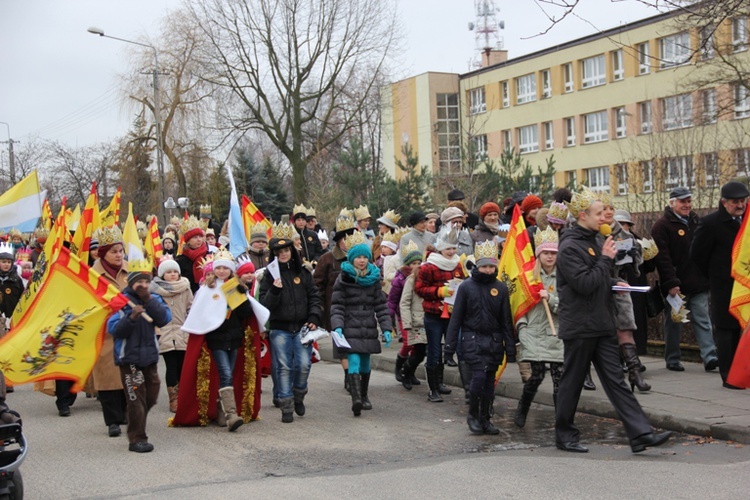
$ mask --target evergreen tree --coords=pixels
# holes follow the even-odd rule
[[[265,216],[274,220],[279,220],[282,215],[289,213],[290,205],[288,195],[284,187],[284,179],[279,166],[275,164],[271,157],[267,156],[259,163],[253,151],[253,144],[247,143],[244,147],[238,148],[235,155],[233,172],[237,186],[239,197],[243,194],[247,195]]]
[[[156,199],[158,192],[156,185],[149,170],[153,151],[146,128],[146,123],[142,116],[138,116],[135,120],[131,129],[121,145],[118,159],[112,169],[117,172],[119,185],[122,189],[121,205],[124,209],[125,218],[127,214],[128,202],[133,202],[133,213],[145,220],[145,215],[151,213],[157,213],[160,200]]]

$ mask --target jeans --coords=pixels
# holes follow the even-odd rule
[[[270,330],[270,341],[273,359],[275,359],[276,381],[278,385],[278,399],[293,398],[293,389],[300,391],[306,391],[308,377],[310,372],[312,344],[304,345],[300,342],[300,333],[280,330]]]
[[[425,365],[426,368],[433,368],[442,365],[442,342],[448,327],[449,319],[442,318],[438,315],[426,313],[424,316],[424,325],[427,337],[427,359]]]
[[[685,297],[685,306],[690,312],[690,318],[694,334],[700,349],[700,354],[704,364],[717,357],[709,314],[709,307],[708,292],[702,292]],[[666,303],[664,328],[665,348],[665,360],[667,365],[676,364],[680,359],[680,341],[682,324],[673,322],[669,313],[670,306]]]
[[[219,377],[219,387],[221,388],[233,386],[233,374],[237,353],[237,349],[233,349],[229,350],[210,350],[217,369]]]

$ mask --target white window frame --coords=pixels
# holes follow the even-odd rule
[[[623,50],[619,49],[611,52],[612,58],[613,81],[619,81],[624,79],[624,61]]]
[[[741,177],[746,177],[750,176],[750,149],[739,149],[735,150],[736,176]]]
[[[542,99],[550,98],[552,95],[551,80],[550,69],[546,69],[541,71],[542,89]]]
[[[748,20],[747,16],[740,16],[732,19],[732,41],[733,51],[736,52],[747,50],[748,46]]]
[[[516,103],[521,104],[537,101],[536,84],[536,73],[529,73],[531,74],[524,75],[515,79],[516,87]]]
[[[666,97],[660,100],[662,109],[662,130],[666,131],[682,129],[691,127],[693,122],[692,105],[692,94],[681,94],[679,95]]]
[[[716,123],[718,118],[717,94],[715,88],[711,88],[709,89],[705,89],[701,92],[702,108],[702,116],[703,124],[707,124]]]
[[[573,67],[572,63],[567,63],[563,65],[564,87],[564,92],[569,93],[574,91],[574,78]]]
[[[440,93],[436,95],[437,105],[436,113],[437,117],[437,126],[438,160],[440,172],[445,173],[454,174],[460,172],[461,162],[461,152],[459,126],[459,111],[458,94],[454,93]]]
[[[469,91],[470,103],[470,114],[473,115],[485,112],[486,110],[486,97],[485,90],[484,86],[472,89]]]
[[[604,54],[584,59],[580,61],[581,67],[581,85],[583,89],[604,85],[606,82],[606,60]]]
[[[564,118],[565,131],[566,141],[566,147],[571,147],[576,146],[576,139],[575,120],[573,117]]]
[[[507,108],[510,107],[509,88],[508,81],[505,81],[501,82],[502,104],[503,108]]]
[[[734,117],[737,119],[741,119],[750,116],[750,89],[739,83],[734,83]]]
[[[646,161],[643,161],[640,163],[641,167],[643,184],[642,182],[642,193],[653,193],[655,189],[654,182],[654,175],[653,162],[650,160]]]
[[[589,144],[606,141],[609,139],[608,128],[608,119],[606,110],[582,115],[582,119],[584,135],[584,144]]]
[[[680,186],[684,186],[691,187],[695,185],[695,171],[693,167],[693,161],[692,156],[681,156],[677,157],[672,157],[664,159],[664,172],[665,190],[670,190]]]
[[[638,103],[639,107],[640,132],[642,135],[651,134],[653,130],[653,123],[652,106],[651,101],[645,101]]]
[[[539,151],[539,139],[538,132],[539,134],[538,126],[535,124],[517,128],[518,150],[520,154],[534,153]]]
[[[628,194],[628,164],[616,164],[617,171],[618,195],[623,196]]]
[[[649,41],[637,45],[638,52],[639,68],[639,75],[649,74],[651,70],[650,45]]]
[[[545,150],[550,150],[554,149],[554,139],[553,122],[547,121],[542,124],[543,134],[544,134]]]
[[[477,161],[483,161],[487,159],[488,142],[486,133],[481,135],[473,136],[472,139],[474,158]]]
[[[710,188],[720,187],[720,173],[718,159],[718,155],[714,152],[710,153],[702,154],[702,161],[705,174],[705,187]]]
[[[689,63],[691,55],[690,42],[690,35],[688,31],[678,33],[659,39],[660,51],[660,68],[663,69],[683,65]]]
[[[700,29],[699,34],[700,40],[701,60],[709,60],[715,56],[715,25],[709,24]]]
[[[566,186],[571,185],[573,189],[577,189],[578,187],[577,171],[575,170],[571,170],[566,172]]]
[[[625,138],[627,134],[627,125],[626,120],[627,114],[624,107],[618,107],[614,109],[615,138],[619,139],[621,138]]]
[[[610,192],[610,171],[608,166],[603,166],[601,167],[597,167],[585,169],[584,170],[586,178],[586,182],[590,190],[596,192]]]
[[[506,129],[502,131],[503,145],[504,151],[511,150],[513,149],[512,136],[511,130],[510,129]]]

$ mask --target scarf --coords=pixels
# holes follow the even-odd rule
[[[365,270],[361,272],[354,268],[352,264],[346,261],[341,264],[341,271],[353,279],[356,284],[362,287],[368,287],[380,282],[381,277],[379,268],[370,262],[368,264]]]
[[[404,276],[408,278],[412,272],[412,270],[411,266],[407,265],[403,265],[399,270]]]
[[[162,278],[154,277],[150,285],[150,291],[159,295],[167,297],[180,294],[186,290],[190,289],[190,281],[186,278],[182,277],[177,281],[167,281]]]
[[[434,265],[439,269],[443,271],[453,271],[457,267],[460,262],[459,256],[455,253],[452,258],[447,258],[438,252],[433,252],[426,259],[425,263],[430,263]]]
[[[471,279],[481,284],[489,284],[494,283],[497,279],[497,272],[494,274],[488,274],[480,272],[478,268],[474,268],[471,273]]]
[[[108,263],[105,259],[101,259],[100,261],[104,270],[114,279],[117,280],[117,276],[122,267],[122,265],[116,267]]]
[[[494,234],[497,234],[498,232],[499,227],[499,223],[490,223],[482,220],[481,224],[483,224],[488,230]]]
[[[196,284],[201,282],[203,276],[203,272],[201,266],[202,257],[206,256],[208,252],[208,247],[205,243],[197,249],[193,249],[186,245],[183,248],[182,254],[186,256],[192,262],[193,280]]]

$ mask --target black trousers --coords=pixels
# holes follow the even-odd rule
[[[77,397],[77,393],[70,393],[75,382],[67,380],[55,380],[55,385],[56,405],[59,410],[67,409],[74,404]]]
[[[114,390],[98,391],[97,394],[102,407],[104,420],[107,426],[114,424],[120,425],[126,423],[126,400],[125,391],[121,389],[119,390]]]
[[[739,326],[736,328],[724,328],[714,327],[714,339],[716,347],[719,365],[719,371],[722,379],[725,383],[733,361],[742,332]]]
[[[564,357],[563,372],[559,384],[556,413],[556,438],[558,442],[579,442],[580,432],[574,423],[574,419],[584,380],[592,362],[600,379],[604,390],[623,424],[630,440],[652,431],[651,426],[638,402],[624,381],[624,376],[620,361],[619,349],[615,332],[610,336],[582,339],[564,340]]]

